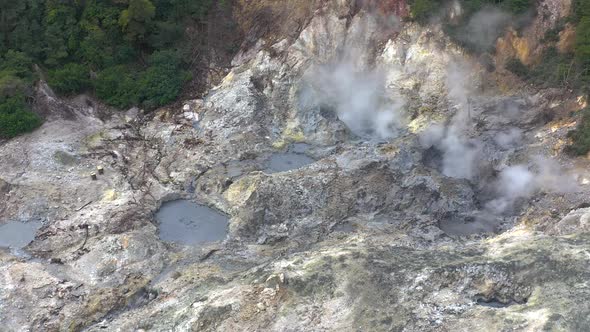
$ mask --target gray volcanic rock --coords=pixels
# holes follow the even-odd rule
[[[382,21],[363,10],[353,11],[348,2],[334,1],[308,21],[299,35],[271,44],[263,39],[234,58],[232,72],[200,100],[184,101],[182,109],[163,108],[148,115],[137,109],[105,115],[102,106],[58,100],[44,85],[39,88],[51,117],[39,130],[0,144],[0,223],[36,221],[43,224],[23,255],[0,250],[0,326],[7,331],[486,331],[588,330],[589,324],[588,288],[590,239],[586,228],[589,169],[583,161],[560,157],[568,126],[541,116],[556,102],[553,96],[521,90],[509,95],[496,86],[496,78],[449,40],[438,26],[422,27],[414,23],[388,21],[395,34],[382,34]],[[155,213],[164,202],[185,198],[216,209],[230,217],[228,239],[200,247],[160,240]],[[284,171],[268,171],[268,163],[276,155],[296,151],[314,162]],[[348,116],[358,100],[363,114],[377,115],[377,120]],[[570,172],[577,176],[578,186],[566,186]],[[523,171],[520,177],[502,177],[506,170]],[[458,157],[449,173],[449,150]],[[351,119],[364,121],[360,135]],[[395,119],[380,116],[395,109]],[[99,165],[105,171],[91,180]]]

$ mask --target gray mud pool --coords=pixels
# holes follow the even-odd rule
[[[10,222],[5,224],[0,225],[0,247],[15,249],[22,249],[34,240],[36,232],[40,227],[42,223],[36,222],[29,222],[25,223],[21,222]]]
[[[309,148],[309,145],[300,143],[292,145],[288,152],[282,153],[273,154],[268,161],[266,169],[266,172],[271,173],[283,172],[287,171],[301,168],[315,162],[315,160],[311,158],[304,154]]]
[[[162,240],[187,245],[197,246],[219,241],[224,240],[228,233],[229,218],[213,209],[187,200],[177,200],[164,203],[155,216],[159,226],[159,235]]]

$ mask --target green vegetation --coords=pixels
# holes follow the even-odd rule
[[[573,21],[577,22],[576,31],[576,36],[574,53],[571,57],[570,63],[573,67],[578,79],[575,86],[588,94],[590,87],[590,1],[574,0],[574,10]],[[576,155],[584,155],[590,152],[590,109],[582,110],[582,116],[576,129],[570,132],[569,136],[572,140],[572,144],[567,147],[566,151]]]
[[[177,52],[168,50],[155,52],[150,56],[148,69],[142,71],[121,65],[107,68],[99,73],[94,82],[96,95],[108,104],[118,107],[126,107],[136,104],[140,104],[149,109],[171,102],[176,99],[184,83],[191,78],[190,73],[182,69],[182,62]]]
[[[30,131],[40,124],[40,119],[31,112],[32,86],[37,78],[37,72],[42,72],[53,89],[61,95],[70,95],[90,91],[105,102],[115,107],[124,108],[136,105],[152,109],[173,101],[180,93],[184,84],[191,77],[187,70],[193,45],[186,42],[185,31],[187,27],[197,27],[203,24],[214,0],[18,0],[0,0],[0,109],[0,137],[12,137],[22,132]]]
[[[525,65],[518,59],[510,59],[507,63],[505,68],[520,77],[521,79],[526,80],[541,87],[547,87],[562,86],[577,89],[581,89],[588,84],[590,78],[585,71],[586,69],[581,62],[576,61],[573,54],[560,54],[555,47],[550,47],[543,53],[541,61],[536,65],[530,68]]]
[[[139,103],[138,96],[137,75],[134,75],[132,71],[124,65],[116,65],[118,66],[109,67],[99,73],[98,74],[94,82],[96,95],[106,103],[121,108]]]
[[[28,110],[24,95],[20,94],[16,94],[11,96],[0,96],[0,138],[11,138],[16,136],[19,134],[30,131],[38,127],[41,123],[41,119],[34,113]]]
[[[463,23],[467,22],[473,14],[486,7],[496,7],[515,15],[523,14],[533,8],[534,0],[462,0],[460,2],[464,11]],[[441,14],[442,5],[449,3],[451,1],[443,0],[410,0],[410,13],[413,19],[423,22],[432,17]],[[586,0],[574,0],[582,2]]]
[[[190,73],[181,70],[181,60],[177,53],[169,51],[160,51],[152,54],[149,60],[150,66],[141,76],[138,82],[139,99],[145,107],[149,108],[168,103],[174,100],[177,96],[180,89],[185,81],[190,80]]]
[[[60,68],[49,71],[47,83],[57,92],[65,95],[78,93],[83,91],[90,87],[90,81],[89,70],[86,66],[74,63],[69,63]]]
[[[581,18],[576,30],[575,53],[575,58],[584,68],[585,74],[589,76],[590,64],[590,16],[585,16]]]
[[[530,78],[531,76],[531,72],[529,68],[525,65],[518,59],[516,58],[512,58],[507,61],[506,66],[505,68],[518,76],[522,78]]]
[[[549,47],[545,50],[539,63],[533,67],[529,68],[516,59],[512,59],[507,63],[506,68],[523,79],[527,80],[544,87],[563,86],[581,91],[587,93],[590,86],[590,1],[575,0],[573,13],[569,20],[571,23],[576,25],[576,37],[573,52],[568,54],[560,54],[555,47]],[[543,42],[556,44],[559,40],[559,32],[564,28],[565,24],[561,22],[558,27],[547,32]]]
[[[590,150],[590,109],[586,109],[582,111],[582,117],[580,120],[576,129],[568,133],[568,135],[572,140],[572,144],[566,147],[565,151],[572,154],[577,155],[586,155]]]
[[[11,138],[23,132],[27,132],[32,130],[40,125],[41,121],[39,117],[30,111],[29,105],[26,102],[26,94],[25,94],[34,80],[34,75],[32,72],[33,61],[26,54],[12,50],[8,50],[0,59],[0,138]]]
[[[568,54],[560,54],[555,47],[547,48],[538,64],[529,68],[516,59],[509,60],[505,68],[523,79],[545,87],[566,87],[587,94],[590,90],[590,2],[586,0],[573,0],[573,12],[568,21],[576,26],[576,37],[573,51]],[[582,116],[576,129],[568,133],[573,143],[566,148],[567,152],[577,155],[584,155],[590,152],[590,110],[586,109],[582,112]],[[559,33],[566,25],[561,21],[556,28],[550,31],[545,35],[544,42],[556,44],[559,40]]]
[[[582,18],[586,16],[586,17],[590,16],[590,3],[586,0],[573,0],[572,3],[573,12],[572,19],[575,22],[579,22]]]
[[[505,68],[521,78],[538,86],[547,87],[565,87],[586,94],[590,91],[590,0],[572,0],[572,16],[559,22],[555,28],[547,32],[542,42],[549,45],[542,55],[541,59],[537,64],[530,67],[524,64],[518,59],[510,59],[506,64]],[[463,16],[453,22],[443,22],[447,34],[467,50],[475,53],[494,52],[493,43],[477,43],[482,40],[482,36],[476,36],[475,43],[472,36],[477,30],[477,26],[473,26],[470,21],[474,14],[487,7],[497,7],[517,18],[521,18],[534,9],[534,0],[461,0]],[[571,132],[572,145],[566,149],[571,153],[579,155],[590,153],[590,109],[583,112],[577,129]],[[446,0],[410,0],[410,14],[413,19],[423,23],[440,14],[444,5],[450,2]],[[572,52],[565,54],[558,52],[556,45],[560,38],[559,34],[565,27],[567,22],[576,26],[576,38]],[[504,28],[503,24],[499,24],[498,31],[484,31],[492,42],[499,36]],[[518,24],[514,28],[519,29],[525,20],[518,19],[505,22],[509,24]],[[475,23],[481,26],[481,21]]]
[[[155,6],[148,0],[129,0],[129,4],[128,8],[122,11],[119,20],[119,24],[125,33],[127,38],[132,41],[137,42],[144,40],[147,33],[147,30],[155,15]]]
[[[410,13],[412,18],[418,21],[423,22],[430,18],[432,16],[436,14],[436,11],[440,9],[441,1],[433,0],[412,0],[410,8]]]
[[[526,24],[534,9],[535,0],[459,0],[462,12],[461,16],[455,17],[451,20],[442,22],[446,34],[466,50],[472,53],[480,54],[494,51],[494,42],[503,32],[508,25],[512,25],[516,30],[520,29]],[[451,0],[410,0],[410,14],[413,19],[424,24],[433,18],[443,16],[445,7],[450,9],[453,5]]]
[[[501,7],[505,9],[514,14],[522,14],[530,10],[533,6],[535,2],[530,0],[506,0],[502,1],[496,1],[494,2],[499,2]]]

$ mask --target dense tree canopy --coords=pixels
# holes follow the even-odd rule
[[[155,15],[155,6],[148,0],[129,0],[129,4],[128,8],[122,11],[119,19],[119,23],[131,41],[139,41],[144,39],[150,24]]]
[[[185,26],[201,24],[214,0],[0,0],[0,117],[0,137],[11,137],[21,132],[30,130],[39,125],[40,121],[30,110],[31,88],[38,74],[33,68],[35,63],[52,87],[58,94],[69,95],[90,90],[107,103],[120,108],[138,105],[148,108],[154,108],[172,101],[178,96],[183,85],[190,76],[186,70],[186,63],[180,55],[187,54],[183,41]]]
[[[576,33],[576,39],[575,54],[578,60],[586,62],[590,61],[590,16],[583,16],[578,25]]]
[[[474,13],[486,7],[496,7],[504,10],[512,14],[517,15],[522,14],[534,8],[534,0],[461,0],[460,3],[465,13],[464,17],[466,20]],[[410,13],[413,18],[419,21],[424,21],[433,16],[440,15],[442,12],[443,5],[450,3],[452,1],[446,0],[410,0]],[[584,0],[576,0],[579,1],[586,1]]]

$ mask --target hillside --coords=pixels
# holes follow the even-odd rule
[[[590,62],[590,8],[583,0],[522,0],[254,1],[216,2],[156,0],[49,2],[36,15],[31,6],[42,2],[0,3],[18,11],[1,20],[2,46],[0,117],[0,156],[0,268],[0,325],[7,331],[582,331],[590,329],[590,287],[589,183],[590,119],[587,102]],[[75,39],[65,53],[49,48],[53,19],[64,22],[55,37],[76,26]],[[20,31],[22,11],[37,16],[41,34],[31,34],[33,23]],[[112,28],[95,50],[85,52],[86,42],[105,32],[109,21]],[[171,24],[182,31],[175,39],[162,35]],[[135,53],[124,62],[114,61],[127,46]],[[27,41],[16,32],[26,30],[37,42]]]

